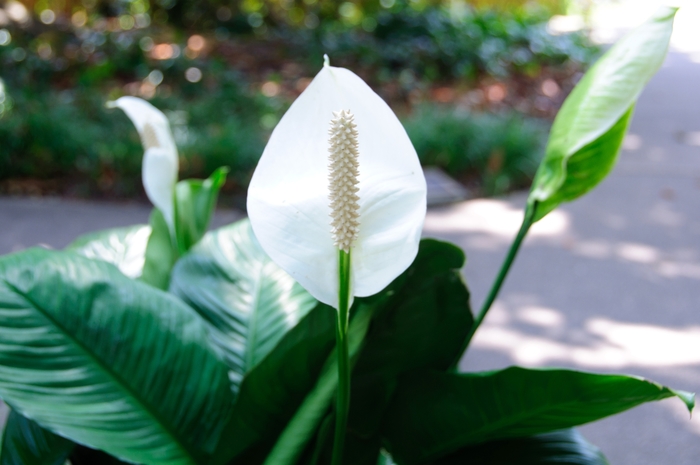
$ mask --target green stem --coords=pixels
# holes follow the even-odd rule
[[[336,335],[336,347],[338,371],[338,379],[336,413],[336,424],[332,460],[331,465],[341,465],[343,452],[346,428],[350,402],[350,371],[349,354],[347,333],[349,318],[350,284],[350,267],[351,261],[350,254],[339,249],[339,294],[338,315]]]
[[[464,343],[462,354],[466,351],[475,333],[485,318],[493,303],[496,299],[504,282],[506,277],[523,241],[532,225],[536,211],[537,203],[534,203],[526,208],[525,215],[523,222],[507,254],[496,278],[490,290],[488,295],[481,308]]]

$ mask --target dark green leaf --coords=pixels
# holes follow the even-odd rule
[[[483,443],[464,448],[452,455],[433,462],[433,465],[577,465],[609,465],[607,460],[599,449],[591,444],[577,431],[573,429],[568,429],[529,437],[508,439]]]
[[[469,295],[460,274],[465,257],[460,249],[448,243],[427,239],[421,242],[418,254],[412,265],[386,289],[371,298],[357,299],[357,312],[372,309],[372,322],[352,374],[351,417],[343,461],[345,465],[375,465],[379,454],[380,438],[376,431],[379,427],[384,409],[389,401],[400,373],[417,368],[446,369],[459,357],[462,345],[473,321],[469,306]],[[319,458],[317,464],[329,463],[332,447],[332,434],[318,448]],[[271,455],[267,463],[291,463],[281,459],[282,455]],[[289,444],[279,441],[275,449],[290,450]],[[291,422],[286,431],[295,431]],[[314,418],[315,426],[320,419]],[[313,464],[310,456],[308,462]]]
[[[183,180],[176,185],[175,194],[175,228],[178,251],[180,255],[185,253],[200,240],[206,232],[217,201],[219,190],[224,185],[228,171],[227,167],[218,168],[207,180]]]
[[[464,253],[454,245],[436,240],[426,239],[421,241],[418,254],[412,265],[388,287],[374,298],[366,299],[367,304],[376,306],[371,327],[352,377],[352,406],[350,415],[349,428],[364,437],[374,434],[379,427],[383,413],[396,385],[396,379],[401,373],[416,369],[446,369],[460,358],[464,340],[470,331],[473,320],[469,305],[469,293],[464,283],[460,272],[465,260]]]
[[[265,465],[294,465],[320,424],[331,404],[338,384],[338,367],[334,351],[329,356],[315,386],[306,397],[279,437],[272,450],[265,460]],[[350,324],[348,332],[349,346],[349,354],[352,364],[366,335],[372,313],[371,309],[361,305]],[[348,449],[352,452],[352,445],[348,444]],[[345,465],[352,463],[344,460]]]
[[[24,417],[12,410],[7,419],[3,435],[0,457],[0,465],[63,465],[74,446],[72,442],[43,428],[35,422]]]
[[[356,299],[354,315],[366,309],[377,315],[372,321],[353,373],[351,417],[359,429],[374,430],[381,419],[382,409],[390,397],[396,376],[403,371],[417,367],[446,368],[456,359],[472,320],[468,305],[469,296],[458,272],[464,262],[464,254],[454,246],[434,240],[423,240],[415,263],[383,292],[370,298]],[[282,339],[278,345],[243,381],[230,424],[220,446],[219,464],[235,456],[235,463],[253,463],[263,460],[273,445],[268,438],[277,438],[295,414],[303,415],[298,408],[316,383],[322,366],[334,343],[335,310],[320,304]],[[352,440],[373,441],[377,438],[357,434]],[[363,410],[359,416],[354,416],[355,410]],[[362,382],[354,382],[358,375]],[[441,337],[433,337],[437,331]],[[321,419],[314,417],[315,424]]]
[[[198,312],[210,326],[212,341],[223,353],[228,364],[232,370],[231,378],[236,391],[244,375],[256,366],[275,346],[286,333],[318,303],[285,272],[269,259],[256,240],[249,223],[246,219],[207,234],[189,253],[180,259],[173,270],[170,291],[181,298]]]
[[[171,271],[178,257],[178,253],[173,243],[171,236],[170,229],[162,213],[155,207],[150,216],[151,233],[148,240],[142,274],[140,280],[152,286],[162,290],[167,289],[169,284]]]
[[[134,462],[150,464],[192,464],[201,462],[214,448],[233,402],[226,366],[208,345],[208,332],[197,314],[175,297],[126,277],[110,264],[85,258],[74,253],[32,249],[0,259],[0,372],[0,396],[21,413],[60,435]]]
[[[120,460],[102,451],[91,449],[85,446],[80,445],[76,445],[69,458],[69,465],[125,465],[128,463]]]
[[[294,415],[306,396],[316,384],[323,367],[334,346],[337,311],[323,304],[319,304],[281,339],[278,344],[243,380],[231,419],[224,431],[212,463],[216,465],[229,463],[242,464],[261,463],[286,425]]]
[[[396,461],[404,465],[420,464],[443,456],[466,446],[496,439],[528,436],[583,424],[615,414],[646,402],[677,396],[692,410],[694,403],[694,395],[670,389],[643,379],[619,375],[600,375],[567,370],[540,370],[512,367],[501,371],[462,374],[428,371],[416,372],[401,378],[399,387],[386,415],[383,430],[386,445]]]
[[[134,279],[141,277],[145,261],[146,249],[151,233],[151,227],[147,225],[137,225],[129,227],[110,229],[84,235],[80,237],[65,249],[92,259],[101,260],[113,264],[125,275]]]
[[[528,208],[536,208],[534,220],[539,220],[560,203],[572,200],[586,193],[601,181],[611,169],[616,159],[634,105],[643,88],[660,67],[666,56],[675,14],[678,8],[666,8],[648,22],[630,33],[613,46],[585,75],[565,101],[554,122],[544,158],[537,172],[528,201]]]

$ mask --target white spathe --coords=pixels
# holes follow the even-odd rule
[[[250,182],[247,206],[254,233],[269,256],[320,301],[338,308],[338,249],[334,244],[331,225],[329,191],[329,124],[336,111],[349,110],[354,114],[358,135],[359,157],[359,235],[351,250],[351,295],[360,297],[372,295],[382,290],[411,264],[416,256],[426,211],[426,183],[417,155],[404,129],[391,109],[370,87],[351,71],[326,65],[289,109],[273,132]]]
[[[178,176],[179,165],[177,149],[174,140],[167,118],[161,111],[146,101],[137,97],[125,96],[107,104],[111,108],[116,107],[122,109],[131,120],[139,133],[145,150],[142,165],[142,179],[145,191],[152,204],[160,210],[170,228],[174,228],[174,192]]]

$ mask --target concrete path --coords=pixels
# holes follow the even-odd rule
[[[700,66],[687,55],[673,54],[642,96],[621,161],[612,175],[593,193],[549,215],[533,229],[497,302],[461,365],[465,371],[501,368],[515,363],[528,366],[564,366],[600,372],[620,372],[644,376],[679,389],[700,392],[700,146]],[[641,407],[582,428],[586,436],[604,450],[613,465],[697,465],[700,461],[700,422],[697,416],[691,421],[680,402],[673,399]],[[0,254],[42,243],[61,248],[79,234],[100,229],[146,222],[150,207],[136,204],[107,204],[58,200],[0,198]],[[519,225],[525,197],[521,193],[502,200],[477,200],[429,211],[425,235],[451,240],[462,246],[469,256],[465,272],[475,306],[480,304]],[[236,212],[218,212],[215,224],[225,224],[237,218]]]

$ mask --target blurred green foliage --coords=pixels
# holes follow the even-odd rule
[[[355,70],[397,108],[411,108],[413,89],[427,94],[431,86],[469,86],[483,78],[510,79],[519,76],[535,77],[545,68],[583,67],[599,52],[586,41],[584,34],[550,35],[545,24],[552,10],[528,7],[499,11],[475,9],[457,1],[367,0],[348,2],[304,0],[243,1],[143,0],[38,0],[32,7],[34,19],[0,25],[0,70],[7,89],[0,97],[0,179],[60,179],[64,187],[57,190],[82,195],[130,196],[141,192],[140,167],[142,152],[135,130],[121,113],[104,109],[105,102],[125,94],[143,96],[167,113],[172,122],[181,157],[181,177],[207,177],[217,166],[228,165],[232,170],[225,190],[242,192],[263,149],[266,138],[293,98],[303,89],[302,81],[316,73],[326,52],[334,64]],[[424,163],[441,165],[454,175],[481,185],[486,192],[495,193],[523,185],[533,173],[540,134],[514,117],[469,115],[436,108],[421,108],[405,120]],[[266,92],[265,83],[274,83],[274,92]],[[291,63],[296,71],[287,73]]]
[[[60,179],[65,185],[63,192],[78,196],[95,195],[126,197],[141,194],[141,161],[143,150],[135,128],[122,112],[105,108],[104,96],[93,89],[33,91],[18,89],[6,100],[7,106],[0,122],[0,180],[11,178]],[[262,151],[268,132],[259,122],[260,117],[276,111],[265,100],[244,92],[237,83],[236,73],[223,71],[217,88],[209,91],[192,92],[186,99],[181,96],[158,96],[150,101],[168,115],[179,148],[181,177],[205,177],[222,165],[232,167],[229,189],[245,186]]]
[[[526,118],[515,113],[501,114],[475,114],[449,106],[426,105],[402,121],[423,165],[439,167],[466,184],[477,188],[484,195],[499,195],[516,188],[523,188],[529,185],[541,159],[547,132],[546,122]]]

